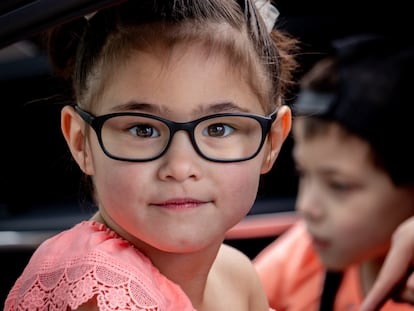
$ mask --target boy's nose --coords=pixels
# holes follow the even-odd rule
[[[323,209],[321,208],[321,204],[320,197],[317,190],[313,188],[315,186],[309,183],[305,185],[306,184],[300,183],[299,189],[296,201],[296,209],[300,215],[307,219],[317,220],[321,218],[323,214]]]

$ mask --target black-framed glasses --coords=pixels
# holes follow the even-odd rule
[[[192,121],[183,123],[175,122],[153,115],[143,113],[125,112],[107,114],[99,116],[95,116],[75,105],[75,109],[82,119],[92,127],[97,135],[100,146],[105,154],[112,159],[133,162],[142,162],[154,160],[162,156],[167,151],[175,133],[181,130],[186,131],[196,152],[205,159],[216,162],[237,162],[244,161],[254,158],[260,151],[273,122],[276,118],[277,110],[267,116],[262,116],[253,114],[231,113],[224,113],[205,116]]]

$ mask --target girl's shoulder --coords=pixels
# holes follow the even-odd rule
[[[218,253],[217,258],[217,262],[227,271],[235,269],[243,268],[252,268],[252,262],[248,256],[238,249],[232,246],[226,244],[222,244]]]
[[[94,221],[85,221],[43,242],[35,252],[21,275],[10,292],[6,302],[6,310],[11,310],[18,307],[38,306],[44,308],[59,306],[58,310],[75,309],[94,298],[101,309],[110,310],[153,310],[159,308],[163,310],[193,310],[191,303],[181,289],[162,275],[151,263],[149,259],[131,244],[103,225]]]
[[[225,244],[223,244],[220,248],[213,266],[212,270],[221,280],[222,283],[227,282],[235,284],[235,282],[241,286],[245,285],[248,286],[255,277],[257,273],[253,265],[251,260],[248,256],[238,249],[232,246]]]
[[[230,309],[245,310],[243,309],[254,310],[269,310],[269,308],[266,297],[256,270],[250,258],[245,254],[239,250],[229,245],[223,244],[220,249],[213,266],[212,271],[215,275],[215,279],[219,280],[221,291],[221,296],[225,299],[229,300],[233,299],[233,302],[229,302],[229,306],[232,303],[238,302],[237,307],[233,307]],[[240,305],[241,301],[245,301],[247,305]]]

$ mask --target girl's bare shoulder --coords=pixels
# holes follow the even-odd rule
[[[215,263],[214,268],[217,277],[222,285],[227,284],[226,288],[236,288],[233,294],[235,299],[240,301],[247,298],[247,310],[269,310],[267,299],[256,270],[250,258],[245,254],[239,250],[231,246],[223,244],[220,249]]]
[[[214,267],[217,273],[223,277],[226,281],[235,282],[241,282],[240,285],[245,284],[250,287],[253,281],[255,282],[257,275],[256,269],[254,267],[250,258],[245,254],[239,250],[229,245],[223,244],[220,249],[215,262]]]

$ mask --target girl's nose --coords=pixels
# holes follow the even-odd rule
[[[175,134],[166,153],[160,158],[162,164],[159,170],[159,177],[164,180],[173,179],[177,181],[183,181],[189,178],[195,179],[199,179],[201,175],[201,170],[200,163],[205,160],[200,157],[194,148],[188,134],[184,131],[180,131],[175,133]]]

